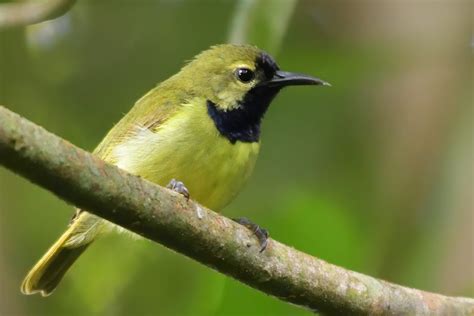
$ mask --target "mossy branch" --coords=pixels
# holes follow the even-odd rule
[[[173,192],[133,175],[129,174],[56,136],[5,108],[0,106],[0,164],[49,190],[60,198],[187,256],[263,292],[277,297],[284,301],[317,311],[333,314],[452,315],[474,315],[474,300],[469,298],[450,297],[399,286],[333,265],[272,240],[264,253],[259,253],[259,244],[250,231],[235,222]]]
[[[6,3],[0,4],[0,30],[8,28],[26,26],[28,25],[42,22],[56,18],[66,13],[74,4],[77,0],[32,0],[24,2]]]

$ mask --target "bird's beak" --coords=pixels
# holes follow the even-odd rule
[[[278,70],[275,73],[272,79],[269,80],[262,83],[262,85],[269,87],[277,87],[279,88],[287,86],[296,85],[316,85],[331,86],[330,84],[318,78],[302,74],[295,73],[282,71]]]

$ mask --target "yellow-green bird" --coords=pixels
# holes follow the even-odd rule
[[[94,152],[98,157],[127,171],[161,185],[167,185],[185,195],[214,210],[220,210],[233,200],[249,177],[254,167],[259,151],[262,118],[273,99],[283,87],[293,85],[328,85],[324,81],[310,76],[281,71],[272,57],[254,46],[225,44],[214,46],[199,54],[176,74],[158,85],[138,100],[130,111],[113,127]],[[85,211],[78,210],[66,231],[30,271],[23,282],[20,290],[25,294],[41,293],[44,297],[51,294],[68,269],[88,246],[100,235],[112,230],[113,224]],[[261,242],[265,243],[266,233],[262,230]],[[242,224],[253,225],[245,219]]]

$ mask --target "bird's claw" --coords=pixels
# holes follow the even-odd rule
[[[182,195],[188,200],[189,200],[190,196],[189,190],[186,187],[183,182],[179,181],[175,179],[172,179],[166,187]]]
[[[268,242],[269,234],[267,230],[252,222],[248,219],[244,217],[242,218],[232,219],[236,222],[242,225],[251,230],[258,239],[259,240],[260,248],[259,253],[263,252],[266,248],[268,244]]]

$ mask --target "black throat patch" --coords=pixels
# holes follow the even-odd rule
[[[208,113],[221,135],[227,138],[233,145],[238,141],[251,143],[260,141],[260,132],[261,122],[266,111],[270,103],[278,92],[278,89],[256,88],[249,91],[246,95],[243,100],[239,102],[239,107],[232,110],[224,111],[220,109],[211,101],[207,99],[207,105]]]

